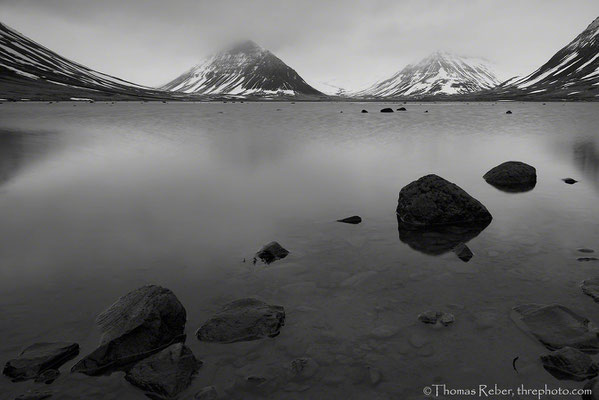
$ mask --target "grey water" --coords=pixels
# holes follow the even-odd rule
[[[1,104],[0,114],[0,363],[17,356],[24,347],[38,341],[74,341],[80,343],[82,356],[95,348],[100,338],[93,319],[120,296],[149,282],[170,288],[187,308],[187,344],[204,363],[187,394],[211,384],[230,398],[347,399],[420,399],[425,386],[444,383],[450,388],[478,387],[481,383],[506,387],[582,387],[582,383],[558,381],[543,369],[538,357],[546,349],[517,328],[509,316],[511,308],[522,303],[563,304],[599,324],[599,307],[578,288],[581,281],[599,275],[599,262],[577,262],[580,247],[599,249],[599,115],[597,103],[408,103],[406,112],[379,113],[384,103],[66,103]],[[420,239],[400,240],[395,210],[399,189],[427,173],[435,173],[459,185],[489,208],[494,221],[467,244],[475,256],[466,264],[450,251],[432,254]],[[234,344],[206,344],[196,340],[193,332],[225,303],[243,297],[256,297],[286,307],[286,323],[277,338]],[[96,378],[68,372],[75,359],[61,368],[62,376],[50,386],[64,399],[145,399],[144,393],[126,382],[121,373]],[[506,194],[487,184],[481,176],[497,164],[510,160],[523,161],[537,168],[538,182],[533,191]],[[234,382],[243,376],[273,377],[294,358],[306,356],[320,364],[317,375],[304,382],[266,385],[263,393],[247,392]],[[251,263],[255,251],[274,239],[290,251],[290,256],[269,265]],[[457,322],[440,330],[418,322],[417,315],[432,308],[453,313]],[[27,390],[46,387],[36,382],[12,383],[4,376],[0,380],[0,397],[10,399]],[[335,220],[357,214],[364,220],[358,225],[341,224]],[[573,186],[561,181],[568,176],[580,181]],[[380,380],[369,378],[371,369],[380,373]],[[518,356],[517,373],[511,363]]]

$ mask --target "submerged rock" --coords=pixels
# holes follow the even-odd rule
[[[364,109],[362,109],[361,113],[368,113],[368,111]]]
[[[126,374],[125,379],[135,386],[156,395],[171,398],[179,394],[189,386],[193,378],[203,363],[196,359],[192,352],[188,347],[181,343],[177,343],[172,345],[134,365]]]
[[[394,112],[392,108],[384,108],[380,110],[380,112],[385,113],[392,113]]]
[[[434,311],[430,310],[423,313],[418,316],[418,320],[424,323],[429,324],[440,324],[444,326],[447,326],[451,324],[456,320],[453,314],[439,311]]]
[[[473,253],[472,252],[465,243],[461,242],[452,250],[462,261],[467,262],[473,257]]]
[[[577,258],[577,261],[582,262],[596,261],[599,260],[598,258],[594,257],[581,257]]]
[[[574,184],[578,182],[578,181],[572,178],[565,178],[561,180],[568,184]]]
[[[407,111],[405,107],[401,107],[396,110],[398,111]]]
[[[578,350],[571,347],[565,347],[540,357],[544,368],[556,378],[562,380],[566,380],[583,381],[597,376],[599,370],[597,364],[593,362],[590,356]]]
[[[193,399],[196,400],[218,400],[218,393],[215,387],[213,386],[208,386],[203,388],[194,395]]]
[[[535,168],[525,163],[517,161],[508,161],[497,166],[488,171],[483,177],[488,183],[500,190],[511,192],[523,192],[531,190],[536,186],[537,179],[536,170]]]
[[[284,326],[285,318],[284,308],[281,306],[269,305],[261,300],[249,298],[234,301],[226,305],[216,314],[201,326],[196,333],[197,338],[201,341],[223,343],[229,343],[262,339],[266,337],[274,337],[279,335],[281,327]]]
[[[583,292],[584,293],[592,298],[597,302],[599,302],[599,278],[594,278],[583,281],[581,285],[581,288]]]
[[[420,178],[401,189],[396,211],[402,223],[417,227],[424,227],[456,224],[479,223],[488,223],[493,218],[486,208],[477,200],[456,185],[434,174],[430,174]]]
[[[290,363],[289,372],[290,370],[290,378],[293,380],[298,380],[300,381],[308,379],[314,376],[318,372],[319,366],[312,358],[306,357],[302,357],[294,360]]]
[[[59,342],[57,343],[36,343],[24,349],[18,357],[7,362],[2,373],[15,381],[19,381],[39,378],[45,371],[56,369],[79,354],[79,345],[76,343],[67,343]]]
[[[362,222],[362,221],[361,217],[356,215],[357,216],[353,216],[338,220],[336,221],[350,224],[358,224]]]
[[[512,114],[512,111],[508,110],[507,112],[506,110],[506,114]]]
[[[99,315],[96,321],[102,333],[101,343],[99,347],[81,360],[72,368],[72,372],[79,372],[92,375],[110,371],[147,357],[175,343],[181,342],[185,340],[184,330],[186,319],[186,310],[173,293],[169,290],[160,286],[148,285],[135,290],[118,299],[113,305]]]
[[[525,304],[513,308],[512,318],[519,327],[530,334],[550,350],[556,350],[565,347],[572,347],[587,353],[595,353],[599,352],[599,332],[595,326],[587,319],[577,314],[573,311],[562,305],[553,305]]]
[[[290,252],[284,248],[278,243],[278,242],[274,241],[267,244],[260,249],[255,255],[267,264],[269,264],[277,260],[285,258]]]

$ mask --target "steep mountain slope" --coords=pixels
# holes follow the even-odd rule
[[[214,95],[292,95],[323,95],[318,91],[309,85],[291,68],[269,51],[249,40],[211,57],[162,87],[163,90],[188,93],[196,93]]]
[[[423,97],[443,95],[465,94],[491,88],[499,84],[500,82],[484,61],[479,59],[463,57],[444,52],[436,52],[417,63],[409,65],[388,79],[376,83],[368,89],[355,93],[356,96],[367,97]]]
[[[72,97],[84,97],[94,99],[109,98],[164,97],[169,95],[149,88],[134,84],[93,70],[62,57],[19,33],[0,22],[0,98],[27,99],[68,99]]]
[[[513,97],[528,98],[592,99],[599,97],[599,18],[597,18],[580,34],[571,42],[559,51],[547,62],[530,74],[522,78],[506,82],[489,93],[490,96],[509,98]]]

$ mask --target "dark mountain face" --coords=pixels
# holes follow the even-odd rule
[[[463,57],[444,52],[436,52],[416,64],[409,65],[388,79],[378,82],[366,90],[357,93],[358,96],[369,97],[417,97],[464,94],[491,88],[500,83],[485,61],[477,58]]]
[[[83,97],[93,99],[113,98],[120,99],[139,97],[159,97],[165,95],[155,90],[128,82],[93,70],[62,57],[48,49],[29,39],[5,25],[0,23],[0,97],[11,99],[62,99],[67,100],[73,97]]]
[[[239,95],[294,95],[298,94],[311,95],[323,95],[321,93],[309,85],[291,68],[269,51],[250,41],[246,41],[207,59],[187,72],[165,85],[161,89],[171,91],[216,95],[220,94]]]
[[[524,78],[509,80],[488,94],[508,98],[514,97],[529,98],[591,99],[595,99],[599,94],[599,18],[597,18],[579,35],[570,43],[559,51],[547,62],[535,71]]]

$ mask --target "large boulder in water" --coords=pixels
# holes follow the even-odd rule
[[[79,345],[76,343],[65,343],[59,342],[57,343],[36,343],[24,349],[17,358],[9,360],[4,367],[3,374],[11,378],[15,381],[25,380],[37,378],[46,371],[56,369],[79,354]]]
[[[420,178],[401,189],[396,211],[401,223],[415,227],[427,227],[460,224],[482,224],[490,222],[492,217],[488,210],[478,201],[458,186],[434,174],[430,174]]]
[[[188,347],[181,343],[176,343],[134,365],[126,374],[125,379],[134,385],[146,391],[150,392],[149,396],[156,395],[161,397],[172,398],[176,396],[188,387],[201,366],[202,362],[196,359],[192,352]]]
[[[234,301],[226,305],[210,319],[201,326],[196,333],[197,338],[201,341],[223,343],[231,343],[235,342],[256,340],[268,337],[274,337],[278,335],[285,320],[285,314],[283,306],[270,305],[262,301],[249,298]]]
[[[530,334],[550,350],[555,350],[567,347],[571,347],[587,353],[595,353],[599,352],[599,330],[587,319],[577,314],[573,311],[562,305],[553,305],[525,304],[513,308],[512,318],[519,327]]]
[[[186,310],[173,293],[169,290],[160,286],[148,285],[135,290],[118,299],[115,303],[97,317],[97,323],[103,334],[98,348],[78,362],[72,369],[73,372],[80,372],[90,375],[99,374],[131,363],[147,357],[175,343],[181,342],[185,340],[184,330],[186,319]]]
[[[597,376],[598,372],[598,366],[593,361],[590,356],[578,350],[571,347],[565,347],[540,357],[545,369],[555,377],[561,380],[566,380],[583,381]]]
[[[277,242],[273,241],[263,246],[255,255],[267,264],[269,264],[277,260],[285,258],[290,252],[284,248]]]
[[[509,192],[522,192],[530,190],[535,187],[537,180],[536,169],[533,167],[525,163],[517,161],[508,161],[497,166],[488,171],[483,177],[488,183],[501,190]]]

